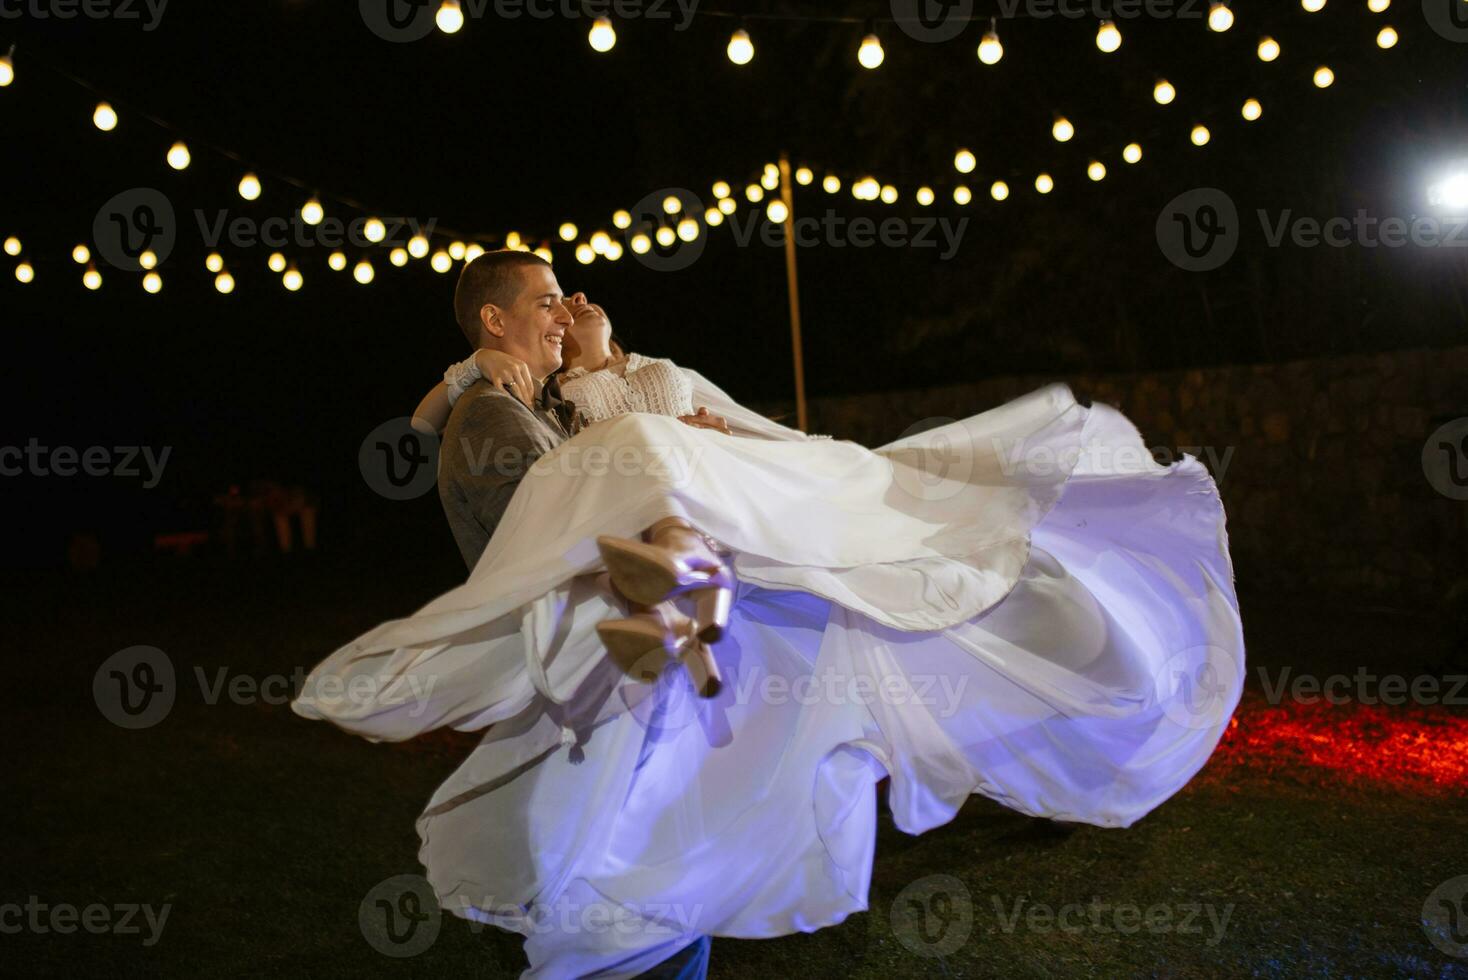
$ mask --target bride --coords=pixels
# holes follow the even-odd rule
[[[385,623],[332,654],[311,673],[292,709],[374,740],[402,740],[442,726],[486,734],[419,816],[420,858],[441,904],[458,915],[522,933],[532,976],[634,976],[705,935],[758,938],[818,929],[865,909],[876,833],[875,783],[889,776],[891,813],[898,828],[916,834],[948,822],[975,792],[1031,816],[1125,828],[1178,791],[1209,758],[1239,700],[1244,650],[1221,503],[1211,477],[1195,459],[1159,467],[1123,415],[1103,405],[1082,406],[1062,384],[877,449],[807,436],[746,411],[694,371],[600,346],[611,331],[603,310],[578,300],[571,338],[580,348],[562,388],[594,421],[532,466],[466,583],[405,618]],[[738,596],[710,650],[724,683],[713,697],[697,697],[697,662],[649,672],[608,657],[598,626],[628,615],[628,603],[607,585],[598,536],[632,538],[671,511],[724,546]],[[487,382],[520,388],[516,366],[476,355]],[[634,467],[592,467],[590,459],[642,452]]]

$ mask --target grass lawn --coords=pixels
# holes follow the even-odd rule
[[[10,666],[4,692],[6,747],[5,865],[0,903],[119,907],[128,902],[170,909],[156,940],[141,913],[130,934],[42,931],[1,916],[4,972],[19,976],[515,977],[524,965],[519,938],[446,916],[433,946],[409,959],[389,959],[369,946],[358,927],[357,908],[371,887],[391,875],[419,872],[414,817],[478,737],[446,732],[403,745],[375,745],[293,715],[285,704],[208,703],[196,678],[289,676],[382,619],[402,614],[452,583],[453,567],[413,575],[339,557],[232,566],[203,563],[137,567],[86,577],[46,575],[8,581]],[[1018,815],[975,797],[953,823],[915,839],[882,825],[868,911],[819,933],[759,941],[715,940],[711,977],[799,977],[1468,977],[1468,962],[1432,946],[1421,924],[1423,905],[1436,886],[1468,871],[1468,709],[1269,704],[1257,668],[1351,674],[1359,667],[1413,676],[1442,656],[1430,620],[1342,604],[1339,608],[1245,595],[1251,683],[1238,723],[1204,771],[1181,793],[1127,831],[1064,827]],[[179,695],[170,715],[154,727],[129,732],[107,722],[92,699],[92,675],[109,654],[140,643],[162,648],[178,668]],[[931,956],[913,926],[948,952]]]

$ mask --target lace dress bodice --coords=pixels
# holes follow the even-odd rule
[[[598,421],[632,412],[643,412],[675,417],[693,413],[691,381],[671,360],[647,357],[634,353],[629,356],[623,375],[607,369],[594,371],[578,368],[563,373],[560,378],[561,395],[575,404],[577,410],[585,414],[589,421]]]

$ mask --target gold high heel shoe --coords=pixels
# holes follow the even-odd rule
[[[627,618],[607,620],[597,624],[597,631],[610,656],[623,672],[643,683],[654,683],[670,659],[681,660],[691,676],[695,690],[703,698],[715,697],[722,688],[722,678],[712,652],[698,635],[695,621],[675,609],[668,603],[658,603],[648,611],[638,612]]]
[[[616,588],[631,601],[653,606],[675,597],[686,597],[694,602],[698,638],[709,643],[719,641],[726,630],[732,606],[735,581],[731,569],[721,560],[729,553],[710,537],[695,529],[680,525],[688,537],[697,539],[707,551],[702,555],[695,549],[676,550],[649,542],[606,536],[597,537],[598,547]]]

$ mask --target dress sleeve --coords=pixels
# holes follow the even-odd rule
[[[477,364],[477,359],[475,355],[471,355],[468,359],[451,365],[445,370],[444,379],[450,406],[453,406],[464,391],[477,381],[482,379],[482,374]]]

